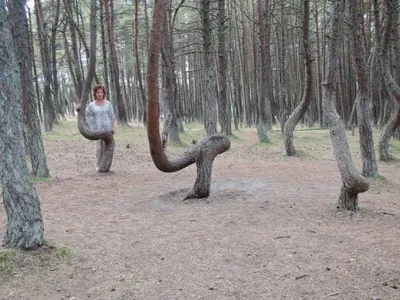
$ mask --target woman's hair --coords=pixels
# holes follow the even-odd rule
[[[93,94],[95,101],[96,99],[96,94],[99,89],[102,89],[104,95],[104,99],[106,95],[106,91],[104,86],[102,85],[96,85],[93,89]]]

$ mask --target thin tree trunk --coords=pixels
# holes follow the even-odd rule
[[[133,43],[133,47],[135,58],[135,60],[136,74],[139,86],[140,95],[142,100],[142,106],[143,110],[142,115],[142,121],[145,127],[147,124],[147,105],[146,92],[143,83],[142,76],[140,68],[139,49],[138,50],[139,37],[138,14],[138,4],[139,0],[135,0],[135,13],[133,23],[132,25],[133,29],[133,37],[134,35]]]
[[[123,100],[121,90],[119,75],[119,69],[117,56],[116,49],[116,44],[114,32],[114,28],[112,20],[114,17],[111,13],[110,9],[110,5],[113,0],[104,0],[104,7],[106,23],[109,45],[110,55],[111,75],[113,79],[115,92],[116,92],[116,99],[115,99],[117,110],[117,119],[120,125],[128,125],[128,119],[127,121],[126,111]]]
[[[51,61],[49,52],[48,39],[46,31],[44,18],[42,9],[41,0],[35,0],[35,6],[36,12],[37,22],[41,52],[42,64],[42,68],[44,76],[44,86],[43,105],[44,119],[45,131],[51,131],[53,126],[54,118],[55,115],[54,110],[54,103],[52,98],[51,91],[52,73],[50,63]]]
[[[357,95],[355,100],[357,104],[357,114],[359,127],[360,143],[361,155],[363,163],[362,172],[363,176],[377,178],[379,175],[376,160],[372,130],[371,119],[372,112],[370,106],[373,100],[369,97],[368,90],[367,55],[365,45],[366,44],[364,32],[362,27],[362,23],[360,19],[364,17],[364,12],[360,11],[359,8],[360,3],[353,0],[349,2],[351,21],[351,29],[353,49],[353,63],[357,76],[358,88]]]
[[[303,117],[309,106],[311,101],[312,77],[312,61],[310,48],[309,33],[309,18],[310,14],[309,9],[309,0],[303,0],[303,42],[304,62],[305,66],[304,83],[304,95],[302,100],[296,108],[289,117],[285,124],[284,129],[284,139],[286,154],[289,156],[294,156],[296,152],[293,141],[293,133],[295,128],[298,123]]]
[[[231,120],[231,113],[230,104],[229,100],[227,96],[227,58],[225,36],[226,38],[226,28],[227,28],[225,24],[226,20],[225,9],[225,0],[218,0],[218,23],[219,21],[218,30],[218,64],[219,86],[219,118],[221,126],[221,133],[224,133],[228,135],[232,135]]]

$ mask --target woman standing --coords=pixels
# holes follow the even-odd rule
[[[112,105],[109,101],[105,100],[106,92],[104,86],[98,85],[93,88],[94,101],[89,104],[86,109],[86,119],[92,131],[110,132],[115,135],[116,120],[114,112]],[[100,163],[100,159],[104,150],[105,146],[105,142],[101,139],[95,141],[96,149],[96,171],[101,173]]]

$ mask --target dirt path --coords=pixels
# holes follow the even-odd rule
[[[399,257],[400,235],[400,183],[399,162],[379,165],[380,171],[388,180],[373,183],[370,191],[360,197],[361,213],[339,212],[335,207],[340,187],[340,181],[335,161],[329,158],[321,159],[317,157],[291,158],[284,157],[280,146],[270,149],[256,144],[257,138],[255,130],[246,130],[241,141],[234,142],[231,150],[217,158],[214,164],[211,195],[206,199],[181,201],[194,183],[196,170],[194,165],[174,174],[165,174],[158,171],[151,162],[145,137],[135,140],[118,140],[112,169],[116,172],[109,175],[95,174],[93,164],[93,145],[84,139],[56,140],[46,143],[50,168],[54,179],[37,185],[45,221],[45,238],[54,245],[65,245],[75,251],[74,259],[53,269],[31,268],[22,269],[0,285],[0,299],[38,299],[45,300],[68,299],[126,299],[327,299],[400,299],[400,261]],[[4,235],[5,213],[0,205],[0,236]]]

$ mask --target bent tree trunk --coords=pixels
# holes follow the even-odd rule
[[[289,156],[294,156],[296,152],[293,141],[293,133],[296,126],[301,119],[304,115],[308,108],[310,104],[311,99],[312,77],[312,60],[310,51],[309,40],[309,0],[303,0],[303,45],[304,51],[305,73],[305,86],[304,97],[300,103],[289,117],[284,126],[284,139],[286,154]]]
[[[91,84],[93,80],[95,72],[96,56],[96,47],[97,37],[96,32],[97,24],[96,15],[97,7],[96,0],[91,0],[90,37],[90,56],[88,73],[84,85],[81,97],[80,104],[77,108],[78,114],[78,127],[81,134],[86,138],[90,140],[97,140],[102,139],[105,143],[104,149],[101,152],[99,160],[99,172],[107,172],[110,170],[113,158],[115,143],[113,135],[111,132],[92,131],[86,121],[85,109],[89,98],[89,93],[91,89]]]
[[[150,40],[150,46],[148,60],[147,78],[148,112],[148,120],[147,131],[151,155],[155,165],[160,171],[167,172],[176,172],[196,162],[197,166],[197,178],[193,189],[185,199],[207,197],[210,192],[210,185],[212,166],[212,162],[217,155],[226,151],[230,148],[230,140],[226,135],[216,134],[208,136],[179,156],[169,159],[164,151],[163,143],[162,143],[159,130],[159,105],[158,101],[159,97],[158,78],[158,67],[161,44],[161,26],[165,14],[165,10],[169,3],[169,0],[156,0],[154,4],[153,17],[153,21]]]
[[[359,209],[358,204],[358,194],[367,191],[369,187],[368,181],[357,171],[352,160],[344,124],[336,110],[336,83],[335,76],[339,67],[339,47],[343,32],[343,19],[345,4],[345,0],[333,0],[333,9],[331,25],[331,38],[329,46],[330,51],[327,63],[327,72],[325,80],[323,84],[323,108],[329,128],[334,152],[343,183],[341,190],[341,194],[339,198],[339,207],[345,209],[354,211]]]
[[[19,69],[16,59],[12,38],[8,24],[5,6],[5,1],[0,1],[0,84],[1,88],[0,99],[0,173],[2,188],[2,196],[7,218],[6,233],[3,242],[3,247],[28,249],[42,246],[44,226],[38,196],[35,188],[30,177],[25,157],[21,124],[21,117],[22,113],[21,108],[21,87]]]

